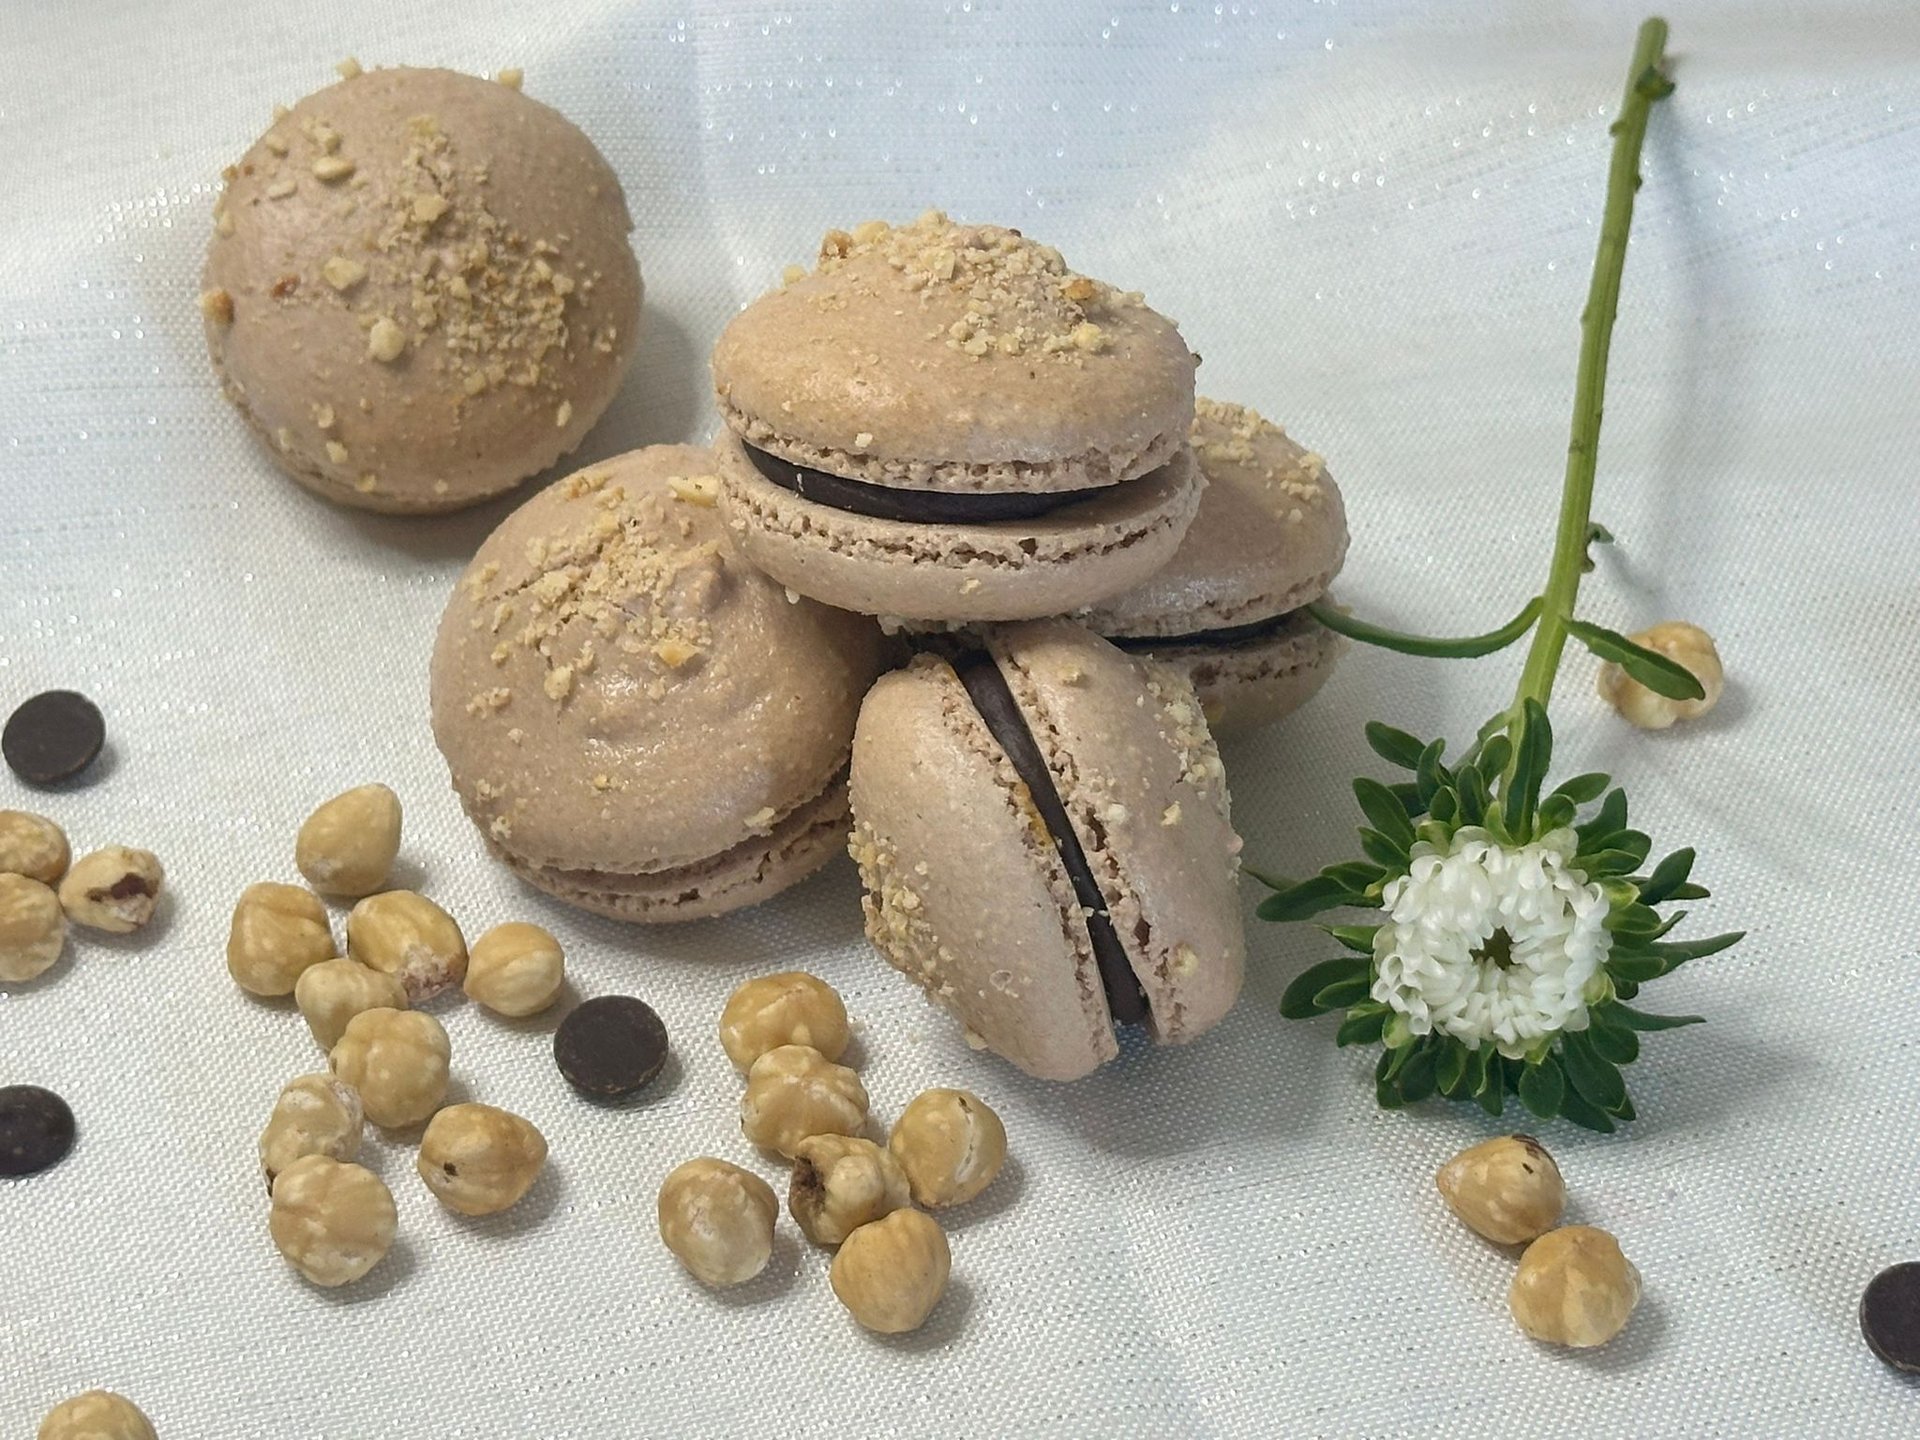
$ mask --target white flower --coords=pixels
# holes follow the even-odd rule
[[[1586,1030],[1590,983],[1598,981],[1612,938],[1604,927],[1609,905],[1602,888],[1568,865],[1578,846],[1573,830],[1564,827],[1519,847],[1501,846],[1479,827],[1463,827],[1444,850],[1423,841],[1412,847],[1410,873],[1393,879],[1383,891],[1384,920],[1373,942],[1377,976],[1371,996],[1403,1016],[1413,1035],[1437,1031],[1456,1037],[1473,1050],[1488,1041],[1504,1056],[1521,1059],[1538,1040],[1562,1031]]]

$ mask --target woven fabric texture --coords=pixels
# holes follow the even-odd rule
[[[1399,1435],[1892,1436],[1913,1434],[1920,1398],[1861,1345],[1855,1308],[1875,1270],[1920,1255],[1912,1002],[1919,963],[1912,786],[1920,665],[1914,398],[1920,371],[1920,19],[1911,4],[1676,0],[1677,93],[1654,114],[1615,350],[1596,514],[1619,537],[1586,585],[1586,613],[1624,629],[1684,616],[1718,636],[1730,686],[1710,720],[1656,736],[1632,732],[1593,697],[1591,660],[1568,658],[1556,713],[1563,766],[1618,774],[1658,844],[1694,844],[1713,895],[1690,925],[1752,934],[1648,993],[1711,1024],[1649,1039],[1634,1078],[1641,1118],[1611,1139],[1548,1126],[1580,1219],[1615,1231],[1648,1286],[1629,1332],[1599,1353],[1553,1353],[1524,1341],[1505,1312],[1513,1262],[1455,1224],[1433,1190],[1437,1164],[1500,1124],[1454,1107],[1376,1112],[1367,1055],[1276,1015],[1285,982],[1324,952],[1309,929],[1253,925],[1245,999],[1221,1029],[1183,1050],[1128,1044],[1119,1063],[1071,1088],[1032,1082],[980,1053],[864,946],[849,864],[762,909],[685,929],[627,930],[552,905],[490,862],[450,791],[426,724],[427,652],[453,577],[512,501],[441,521],[392,521],[329,508],[277,474],[216,390],[194,301],[220,168],[343,56],[491,72],[507,65],[596,139],[627,186],[649,297],[635,374],[580,458],[712,433],[705,354],[726,318],[837,225],[940,207],[1030,231],[1182,321],[1208,394],[1256,405],[1324,454],[1346,490],[1354,540],[1341,597],[1388,623],[1459,632],[1497,624],[1543,579],[1609,136],[1638,10],[1600,0],[941,3],[326,0],[306,6],[9,3],[0,39],[0,710],[43,688],[82,688],[107,712],[112,749],[85,787],[44,796],[0,773],[0,804],[51,812],[81,848],[133,842],[163,856],[173,897],[154,934],[84,940],[41,982],[0,987],[0,1083],[35,1081],[70,1098],[82,1138],[63,1166],[0,1188],[0,1433],[25,1436],[58,1398],[100,1384],[137,1397],[167,1440],[383,1437]],[[520,1209],[488,1222],[453,1218],[419,1184],[406,1146],[368,1141],[400,1204],[400,1245],[366,1283],[332,1294],[307,1288],[272,1251],[252,1146],[281,1082],[324,1065],[292,1007],[242,996],[221,960],[231,903],[249,881],[292,878],[293,830],[319,799],[377,777],[404,797],[406,873],[477,932],[509,917],[545,923],[566,942],[577,992],[645,995],[676,1037],[677,1057],[649,1104],[615,1113],[576,1102],[550,1062],[550,1026],[447,1008],[458,1091],[528,1114],[551,1138],[552,1166]],[[753,972],[812,968],[847,996],[877,1113],[888,1119],[927,1084],[972,1086],[1003,1112],[1016,1159],[988,1196],[953,1218],[954,1287],[923,1332],[887,1341],[857,1331],[789,1223],[762,1279],[717,1298],[684,1277],[655,1237],[654,1191],[671,1165],[703,1152],[758,1166],[735,1123],[740,1086],[714,1036],[723,997]],[[1518,656],[1448,665],[1354,651],[1308,711],[1225,752],[1249,859],[1294,874],[1348,852],[1366,719],[1462,738],[1509,693]]]

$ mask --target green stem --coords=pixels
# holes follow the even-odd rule
[[[1536,596],[1511,620],[1496,630],[1477,636],[1450,638],[1421,636],[1395,631],[1356,619],[1323,600],[1311,602],[1303,608],[1326,628],[1353,640],[1408,654],[1430,658],[1477,658],[1503,649],[1524,635],[1539,613],[1541,600]]]
[[[1639,160],[1653,102],[1673,89],[1661,72],[1668,24],[1657,16],[1644,21],[1639,32],[1620,115],[1611,128],[1614,141],[1602,227],[1582,327],[1572,429],[1554,551],[1540,618],[1528,653],[1511,712],[1517,719],[1527,698],[1547,706],[1574,609],[1590,535],[1590,513],[1609,353],[1639,176]]]

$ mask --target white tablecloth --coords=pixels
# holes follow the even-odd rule
[[[70,1097],[83,1139],[58,1170],[0,1187],[0,1432],[25,1436],[55,1399],[97,1383],[137,1396],[166,1438],[711,1435],[1913,1435],[1920,1398],[1859,1342],[1858,1293],[1877,1268],[1916,1255],[1914,710],[1920,691],[1914,408],[1920,344],[1920,17],[1909,3],[1675,3],[1678,92],[1655,113],[1617,343],[1596,515],[1620,537],[1587,585],[1586,613],[1627,628],[1682,615],[1717,634],[1731,682],[1710,721],[1656,737],[1632,732],[1591,697],[1591,661],[1567,661],[1556,719],[1566,766],[1615,770],[1659,843],[1701,849],[1699,926],[1753,934],[1648,993],[1711,1024],[1650,1039],[1632,1077],[1642,1118],[1613,1139],[1547,1126],[1580,1219],[1615,1231],[1648,1283],[1630,1331],[1598,1354],[1549,1353],[1521,1339],[1505,1312],[1512,1262],[1460,1229],[1433,1192],[1435,1165],[1498,1124],[1455,1106],[1377,1113],[1365,1055],[1275,1013],[1285,981],[1324,951],[1307,929],[1254,926],[1246,997],[1222,1029],[1186,1050],[1141,1049],[1076,1087],[1040,1085],[977,1053],[863,946],[848,864],[761,911],[687,929],[625,930],[550,905],[490,864],[449,791],[425,721],[429,639],[453,577],[506,505],[443,521],[395,522],[329,508],[278,476],[215,390],[193,301],[219,168],[340,58],[526,70],[526,86],[593,135],[627,184],[649,296],[640,363],[584,458],[711,432],[704,354],[726,318],[834,225],[939,206],[1025,228],[1182,320],[1210,394],[1257,404],[1325,454],[1346,491],[1355,541],[1342,594],[1369,615],[1427,628],[1478,629],[1507,616],[1543,577],[1608,140],[1638,10],[1598,0],[829,4],[328,0],[312,6],[7,3],[0,36],[0,709],[49,686],[89,691],[110,717],[112,754],[87,787],[44,797],[0,773],[0,804],[50,810],[83,848],[125,840],[163,855],[174,901],[140,943],[83,942],[40,984],[0,988],[0,1083],[34,1080]],[[369,1143],[401,1206],[400,1248],[365,1284],[327,1295],[301,1284],[270,1246],[252,1145],[279,1083],[321,1063],[296,1013],[240,995],[221,964],[228,910],[246,882],[291,877],[291,834],[313,802],[373,777],[404,795],[409,871],[469,926],[529,917],[564,938],[578,991],[644,994],[678,1037],[678,1066],[644,1109],[612,1114],[576,1102],[550,1064],[549,1026],[448,1011],[460,1090],[531,1115],[552,1139],[552,1169],[520,1211],[483,1223],[444,1214],[398,1147]],[[720,1001],[743,976],[789,965],[818,970],[847,994],[882,1115],[930,1083],[974,1086],[1005,1114],[1017,1163],[953,1228],[954,1288],[924,1332],[889,1342],[857,1332],[789,1227],[766,1277],[719,1299],[684,1278],[653,1234],[658,1179],[696,1152],[756,1163],[736,1131],[737,1082],[712,1036]],[[1250,859],[1293,873],[1346,854],[1366,718],[1462,737],[1510,691],[1518,656],[1449,666],[1354,652],[1308,712],[1226,752]]]

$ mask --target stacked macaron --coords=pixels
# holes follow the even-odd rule
[[[1190,439],[1207,486],[1199,511],[1172,560],[1142,583],[1081,612],[1076,618],[1127,651],[1146,654],[1183,672],[1194,687],[1215,733],[1263,725],[1290,713],[1319,691],[1343,644],[1303,608],[1323,596],[1344,560],[1348,538],[1342,499],[1323,462],[1253,410],[1202,398],[1197,403]]]
[[[433,672],[435,730],[463,800],[495,849],[536,886],[603,913],[643,922],[706,916],[765,898],[810,871],[852,834],[868,935],[881,955],[956,1015],[973,1040],[1036,1076],[1071,1080],[1115,1057],[1120,1026],[1179,1043],[1215,1025],[1238,997],[1244,961],[1236,834],[1204,704],[1243,724],[1283,712],[1312,694],[1334,660],[1334,643],[1302,608],[1322,595],[1346,552],[1345,512],[1322,464],[1254,414],[1193,397],[1194,358],[1170,321],[1014,230],[957,224],[934,212],[909,225],[829,232],[818,264],[741,311],[719,340],[711,364],[726,431],[712,451],[658,446],[587,471],[527,503],[481,549],[443,619]],[[921,653],[895,671],[876,616],[921,634]]]
[[[341,504],[382,511],[425,514],[468,506],[511,487],[574,449],[617,392],[634,351],[642,287],[628,235],[632,226],[619,180],[586,136],[556,112],[503,84],[441,70],[347,66],[347,77],[285,110],[227,174],[205,268],[201,306],[213,362],[229,397],[284,470],[308,488]]]

